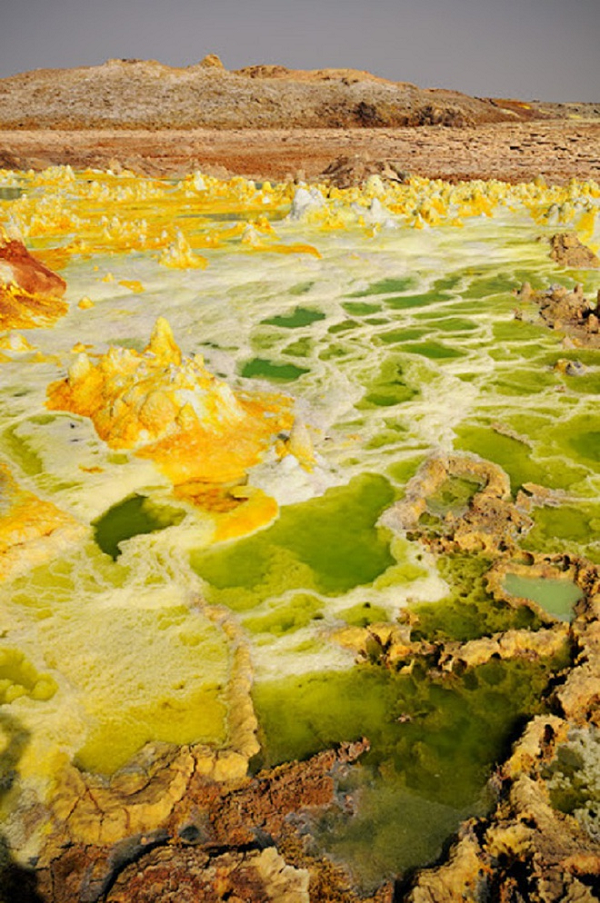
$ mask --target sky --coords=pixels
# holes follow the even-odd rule
[[[155,59],[172,66],[186,66],[199,62],[207,53],[217,53],[228,70],[259,63],[275,63],[294,68],[348,67],[367,70],[391,80],[412,82],[422,87],[444,87],[475,95],[556,101],[600,102],[600,0],[3,0],[0,15],[0,78],[37,68],[96,66],[111,58]]]

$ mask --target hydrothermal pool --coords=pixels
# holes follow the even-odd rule
[[[551,497],[530,507],[531,526],[518,542],[529,553],[569,553],[600,563],[599,350],[580,348],[514,296],[524,281],[539,289],[583,282],[587,297],[600,289],[600,271],[569,271],[550,259],[547,239],[558,230],[572,229],[597,250],[600,189],[593,183],[560,186],[468,183],[453,186],[416,179],[393,187],[373,178],[361,189],[223,182],[198,174],[177,182],[59,168],[39,173],[0,173],[0,220],[67,281],[68,312],[51,327],[6,328],[0,339],[0,460],[7,470],[0,538],[4,584],[0,646],[3,701],[26,735],[12,789],[3,802],[15,855],[27,862],[43,843],[44,819],[24,828],[31,795],[51,810],[56,782],[67,766],[107,776],[119,770],[148,743],[203,744],[228,780],[367,735],[372,749],[340,784],[340,810],[314,817],[308,829],[317,848],[347,865],[365,889],[434,859],[463,819],[489,806],[486,780],[526,720],[544,709],[544,690],[568,654],[493,662],[444,675],[432,667],[443,644],[541,628],[537,608],[514,608],[487,590],[484,576],[492,561],[479,548],[435,554],[416,532],[392,530],[380,516],[405,496],[410,479],[434,452],[477,456],[505,469],[513,493],[538,498],[542,486]],[[476,478],[450,478],[429,496],[419,522],[424,532],[465,515],[481,485]],[[11,482],[34,504],[53,505],[65,522],[30,536],[8,504]],[[408,625],[406,658],[391,666],[381,625]],[[112,400],[105,411],[96,402],[105,391],[110,367]],[[68,381],[82,386],[79,401],[65,400]],[[172,390],[152,382],[158,366]],[[119,397],[125,371],[135,375]],[[209,476],[199,460],[217,461]]]

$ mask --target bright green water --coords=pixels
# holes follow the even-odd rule
[[[261,321],[265,324],[288,328],[297,328],[309,325],[320,320],[325,319],[325,315],[321,311],[302,307],[298,307],[289,314],[275,316]]]
[[[573,606],[583,595],[582,590],[572,582],[565,580],[546,578],[537,578],[508,573],[503,581],[503,588],[512,595],[532,600],[540,605],[546,611],[562,620],[570,620],[573,614]]]
[[[390,277],[378,280],[365,289],[354,292],[349,297],[365,297],[373,295],[382,295],[409,290],[415,286],[415,279],[411,276],[403,276],[401,277]]]
[[[289,363],[280,363],[261,358],[254,358],[243,365],[241,369],[241,376],[249,378],[263,378],[278,381],[293,381],[308,371],[308,370]]]
[[[435,604],[419,603],[411,605],[408,610],[409,615],[418,617],[411,633],[411,638],[439,642],[454,640],[465,641],[511,629],[538,629],[542,622],[531,609],[524,607],[514,608],[493,598],[487,590],[485,575],[491,564],[486,558],[464,555],[453,555],[440,560],[439,570],[448,583],[450,591],[447,596]]]
[[[372,748],[339,787],[353,813],[346,808],[317,820],[315,833],[321,847],[348,864],[367,889],[381,880],[437,857],[443,842],[466,816],[483,812],[488,804],[482,789],[494,763],[502,759],[524,719],[543,710],[541,699],[553,667],[561,665],[558,659],[553,662],[494,661],[459,675],[433,676],[425,662],[415,667],[410,675],[397,674],[373,665],[361,665],[350,672],[314,674],[256,685],[253,695],[262,730],[263,748],[255,767],[277,764],[295,756],[304,757],[344,740],[368,737]]]
[[[134,536],[154,532],[179,523],[184,518],[184,512],[167,506],[158,506],[146,497],[137,494],[112,507],[93,524],[95,540],[103,552],[116,559],[121,553],[120,543]]]
[[[391,486],[382,476],[364,475],[353,479],[348,485],[331,489],[321,498],[285,507],[276,522],[270,527],[242,540],[194,553],[191,560],[192,567],[207,583],[207,595],[211,601],[219,602],[239,611],[255,607],[270,596],[275,596],[291,589],[309,589],[327,595],[342,594],[357,586],[370,583],[395,562],[389,548],[389,537],[386,531],[375,526],[377,518],[392,501],[394,496]],[[280,615],[284,622],[288,619],[287,610],[282,610]]]

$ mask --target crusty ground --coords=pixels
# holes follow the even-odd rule
[[[511,182],[528,181],[541,174],[548,183],[565,183],[571,178],[600,180],[600,121],[560,119],[514,123],[499,123],[461,128],[437,126],[413,128],[314,129],[148,130],[0,130],[0,167],[11,169],[42,169],[55,164],[70,164],[74,169],[124,167],[141,174],[178,177],[198,169],[223,177],[234,174],[261,180],[316,179],[336,157],[358,155],[374,160],[391,160],[413,175],[457,181],[471,179],[498,179]]]

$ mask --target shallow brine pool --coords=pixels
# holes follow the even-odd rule
[[[496,463],[507,473],[513,495],[533,484],[552,491],[552,505],[533,507],[519,545],[528,552],[570,552],[600,563],[600,354],[543,325],[534,304],[521,303],[515,293],[525,281],[538,290],[581,282],[588,298],[600,289],[600,271],[571,271],[550,260],[548,237],[570,229],[597,251],[600,189],[593,184],[507,186],[500,183],[448,185],[420,180],[393,187],[372,178],[362,191],[220,181],[198,174],[175,184],[137,177],[58,169],[39,174],[0,173],[0,222],[21,233],[28,248],[67,281],[68,312],[51,326],[8,327],[0,338],[0,459],[8,480],[65,515],[64,531],[35,530],[36,515],[10,506],[8,487],[0,498],[4,516],[0,664],[1,702],[26,735],[6,810],[18,811],[20,791],[50,800],[54,779],[66,765],[112,775],[148,742],[194,743],[241,752],[251,772],[366,735],[371,750],[339,783],[339,809],[309,819],[316,848],[345,863],[364,887],[436,859],[461,820],[490,804],[485,782],[528,716],[542,710],[544,688],[563,660],[491,661],[460,674],[439,674],[426,654],[392,668],[376,643],[362,643],[370,625],[413,623],[412,642],[464,641],[510,628],[538,629],[538,608],[514,608],[490,595],[484,578],[492,560],[483,552],[435,554],[414,531],[394,531],[380,520],[431,454],[458,453]],[[462,516],[480,486],[475,479],[456,479],[429,499],[420,523]],[[552,585],[507,576],[505,591],[533,600],[555,618],[568,618],[574,599]],[[236,669],[240,647],[247,651],[252,673],[253,741],[240,742]],[[40,834],[15,831],[15,853],[33,856]],[[156,342],[148,346],[158,317],[168,322]]]

